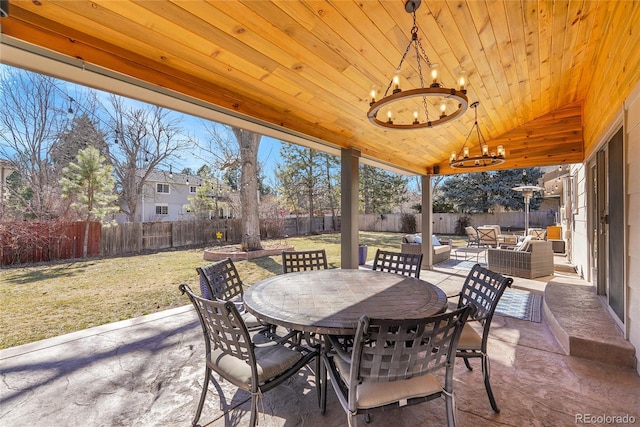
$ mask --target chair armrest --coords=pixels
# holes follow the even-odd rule
[[[336,355],[346,362],[351,363],[351,353],[345,350],[340,342],[339,342],[337,337],[330,335],[326,335],[324,340],[330,341],[331,345],[335,350]]]
[[[270,328],[266,328],[261,330],[255,335],[262,334],[268,341],[266,342],[262,342],[254,343],[255,348],[262,348],[269,347],[277,345],[282,345],[287,343],[294,344],[292,338],[296,336],[300,332],[293,330],[284,336],[280,336],[270,331]]]

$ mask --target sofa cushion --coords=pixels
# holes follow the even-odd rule
[[[433,253],[436,254],[441,254],[446,253],[450,251],[450,247],[447,245],[441,245],[439,246],[433,246]]]
[[[521,242],[517,244],[515,249],[516,251],[529,252],[530,250],[530,242],[533,240],[538,240],[533,236],[526,236],[524,240]]]

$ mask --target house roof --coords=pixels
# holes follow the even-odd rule
[[[398,131],[374,126],[366,117],[371,87],[386,88],[407,44],[412,22],[401,1],[255,1],[251,2],[91,1],[10,1],[9,17],[2,19],[2,42],[7,46],[61,56],[78,68],[112,72],[120,78],[143,82],[156,91],[168,91],[201,106],[332,147],[358,149],[364,157],[414,173],[425,174],[438,165],[441,173],[456,173],[447,166],[450,152],[460,150],[474,122],[471,110],[455,121],[429,129]],[[443,82],[453,85],[459,71],[468,73],[468,102],[479,101],[478,122],[490,146],[505,145],[507,160],[499,169],[582,162],[585,156],[584,111],[607,122],[629,92],[628,83],[638,81],[640,57],[637,53],[638,34],[633,25],[640,21],[640,2],[600,1],[424,1],[416,13],[420,39],[432,63],[439,63]],[[418,85],[415,65],[401,71],[406,87]],[[593,119],[594,134],[600,125]]]

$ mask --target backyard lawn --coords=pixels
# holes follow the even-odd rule
[[[0,270],[0,349],[7,348],[104,324],[140,316],[188,304],[188,299],[179,293],[178,284],[186,283],[196,290],[199,286],[195,268],[207,263],[203,258],[203,248],[198,249],[177,250],[125,257],[56,263]],[[294,246],[296,250],[325,248],[331,269],[340,266],[340,233],[334,233],[269,241],[263,243],[285,243]],[[262,279],[282,273],[280,255],[236,262],[236,266],[243,281],[248,286]],[[360,232],[360,242],[368,246],[368,261],[372,260],[377,248],[400,251],[401,233]],[[464,245],[466,241],[457,236],[448,236],[458,239],[453,245]]]

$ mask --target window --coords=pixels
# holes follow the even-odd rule
[[[168,194],[170,193],[170,189],[169,184],[164,184],[158,183],[157,186],[157,193],[164,193]]]
[[[156,211],[156,215],[168,215],[168,205],[156,205],[155,207]]]
[[[190,186],[189,188],[189,192],[193,194],[196,193],[197,189],[197,187],[195,186]]]

